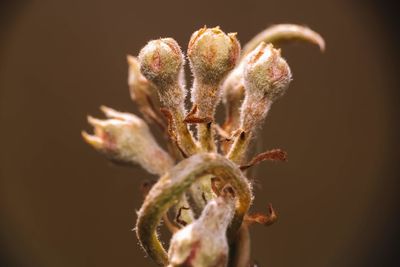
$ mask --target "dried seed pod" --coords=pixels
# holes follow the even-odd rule
[[[221,267],[227,265],[228,255],[228,244],[226,235],[226,231],[234,213],[234,199],[231,194],[226,194],[210,201],[204,209],[199,219],[183,228],[174,234],[171,240],[169,252],[169,257],[170,267],[184,266],[197,267],[210,266]]]
[[[141,119],[133,114],[125,113],[121,113],[109,108],[102,106],[102,110],[109,119],[101,120],[88,116],[88,121],[94,128],[94,135],[90,135],[85,132],[81,132],[84,140],[112,160],[124,163],[135,163],[140,165],[149,172],[153,174],[161,175],[168,171],[173,166],[173,162],[171,158],[157,143],[150,131],[146,123]]]

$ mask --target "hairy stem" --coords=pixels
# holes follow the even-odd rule
[[[306,41],[314,44],[318,45],[321,51],[325,51],[325,42],[323,38],[316,32],[312,30],[307,27],[293,24],[278,24],[270,27],[261,32],[251,39],[243,48],[241,56],[244,57],[258,46],[262,41],[266,43],[272,43],[274,44],[281,41],[298,40]]]
[[[234,188],[236,195],[236,201],[235,214],[231,224],[228,230],[228,235],[233,236],[237,231],[241,225],[244,216],[248,210],[252,200],[252,196],[250,184],[237,166],[222,156],[214,153],[205,153],[195,155],[182,161],[161,178],[152,188],[146,198],[138,214],[136,229],[137,236],[142,246],[149,256],[159,265],[168,265],[168,259],[167,254],[157,236],[156,229],[164,213],[174,204],[179,200],[182,195],[191,185],[197,178],[208,174],[212,174],[218,177],[225,182],[230,184]]]

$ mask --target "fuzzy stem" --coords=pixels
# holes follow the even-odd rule
[[[206,152],[215,152],[216,150],[213,131],[211,123],[199,123],[197,127],[199,139],[201,146],[204,150]]]
[[[218,177],[225,182],[230,184],[234,188],[237,198],[234,217],[228,231],[231,235],[235,234],[241,225],[244,216],[248,210],[252,199],[251,187],[246,178],[237,166],[222,156],[214,153],[205,153],[195,155],[182,161],[161,178],[152,188],[146,198],[139,212],[136,227],[137,236],[142,246],[150,257],[159,265],[168,265],[168,259],[167,254],[157,236],[156,229],[163,214],[175,203],[197,178],[208,174],[212,174]]]
[[[323,38],[316,32],[312,30],[307,27],[293,24],[278,24],[270,27],[261,32],[251,39],[243,48],[241,56],[243,58],[249,53],[257,47],[261,42],[270,43],[275,43],[286,40],[300,40],[309,42],[318,45],[321,51],[325,51],[325,42]]]
[[[210,118],[212,121],[214,118],[215,110],[218,103],[220,99],[219,95],[220,93],[220,82],[215,80],[215,83],[207,84],[203,82],[199,79],[195,78],[194,84],[194,88],[192,90],[192,97],[194,104],[198,107],[197,117],[202,118]],[[202,147],[205,152],[215,152],[216,150],[213,131],[211,123],[200,123],[197,125],[198,137],[199,141]]]
[[[228,153],[227,158],[238,164],[242,164],[243,159],[244,159],[252,138],[259,127],[267,115],[272,103],[271,101],[264,97],[255,95],[247,94],[241,108],[241,115],[240,132],[236,135],[233,143]]]
[[[187,155],[192,155],[196,153],[198,149],[198,147],[191,133],[188,128],[186,123],[184,123],[185,113],[185,111],[183,107],[179,106],[173,108],[172,111],[173,120],[177,135],[179,144],[184,151]]]
[[[243,160],[250,142],[252,133],[250,132],[241,131],[235,138],[230,150],[227,155],[227,158],[232,161],[238,164],[241,164]]]

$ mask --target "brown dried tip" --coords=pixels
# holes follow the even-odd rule
[[[256,223],[261,224],[265,226],[268,226],[272,224],[278,220],[277,215],[271,204],[268,205],[269,214],[258,213],[250,214],[246,215],[245,220],[245,222],[249,225]]]
[[[198,108],[197,104],[194,104],[191,110],[187,115],[184,120],[185,123],[196,123],[194,124],[203,123],[210,123],[214,120],[210,117],[207,117],[201,118],[195,115],[197,114]]]
[[[280,149],[274,149],[259,154],[252,158],[250,162],[245,165],[240,166],[240,169],[243,170],[247,169],[251,167],[260,163],[260,162],[268,160],[269,161],[275,161],[273,162],[280,161],[287,161],[287,153],[284,151]]]

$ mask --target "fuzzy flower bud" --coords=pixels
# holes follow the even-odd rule
[[[268,44],[261,42],[259,46],[244,58],[244,82],[246,93],[241,109],[240,120],[240,130],[228,154],[228,158],[236,162],[241,162],[248,147],[251,139],[255,130],[265,118],[273,102],[285,93],[292,78],[290,69],[285,60],[281,57],[280,50],[274,49],[272,44]]]
[[[227,73],[235,67],[240,51],[240,45],[236,38],[236,33],[232,33],[226,34],[217,27],[210,29],[205,27],[193,33],[188,46],[188,54],[193,72],[196,78],[200,79],[205,83],[207,83],[221,80]]]
[[[186,112],[184,104],[186,95],[186,91],[184,86],[183,69],[184,59],[183,54],[179,46],[175,40],[170,37],[151,41],[139,53],[140,69],[143,75],[157,87],[159,98],[162,104],[163,109],[170,118],[170,123],[171,128],[170,135],[171,139],[175,140],[178,147],[187,155],[191,155],[196,152],[197,146],[184,120]]]
[[[155,85],[163,87],[167,84],[175,83],[182,71],[182,67],[184,63],[183,55],[179,46],[175,40],[171,38],[162,38],[164,39],[152,40],[140,51],[139,57],[140,65],[140,69],[142,73],[148,80],[152,81]]]
[[[213,122],[215,110],[220,100],[221,90],[221,84],[227,74],[235,67],[240,51],[240,45],[236,38],[236,34],[232,33],[226,34],[217,27],[210,29],[205,27],[192,34],[188,47],[188,55],[194,77],[193,87],[191,92],[193,105],[196,109],[195,117],[199,118],[199,121],[203,121],[208,123]],[[216,151],[212,128],[208,125],[204,123],[198,125],[198,138],[205,151]]]
[[[275,100],[284,95],[292,78],[290,69],[287,63],[280,55],[280,50],[274,49],[272,44],[265,44],[263,41],[254,51],[247,56],[244,68],[244,83],[246,90],[246,96],[241,109],[241,128],[246,131],[253,130],[265,117],[271,105]]]
[[[228,258],[228,251],[229,249],[226,234],[227,228],[233,216],[234,210],[234,198],[230,195],[224,195],[210,201],[204,209],[199,219],[176,232],[171,240],[169,252],[169,259],[170,263],[169,267],[185,266],[192,267],[199,267],[210,266],[221,267],[226,266]]]
[[[244,80],[246,89],[249,95],[256,95],[259,97],[266,97],[268,100],[273,102],[284,94],[286,91],[292,78],[291,71],[286,61],[281,56],[280,50],[273,48],[273,45],[262,42],[248,57],[244,72]]]
[[[121,113],[109,108],[102,106],[102,110],[109,119],[101,120],[88,116],[88,121],[94,128],[94,135],[90,135],[86,132],[82,132],[83,139],[100,152],[101,152],[114,161],[126,163],[136,163],[140,165],[150,173],[155,174],[162,175],[173,166],[173,162],[169,155],[157,144],[146,123],[141,119],[133,114],[125,113]]]

